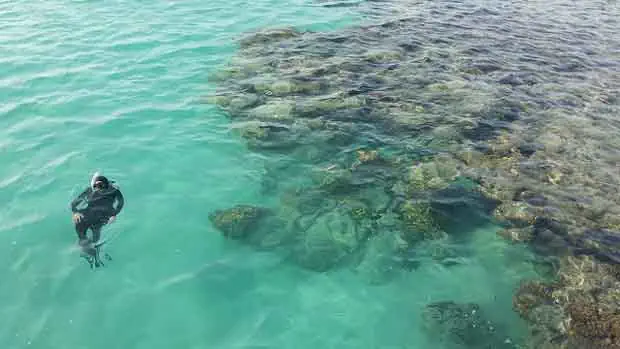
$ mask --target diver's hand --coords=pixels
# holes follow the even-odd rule
[[[83,216],[81,213],[74,213],[72,219],[73,217],[73,222],[77,224],[78,223],[82,220]]]
[[[111,216],[108,221],[107,224],[110,224],[114,222],[116,218],[116,216]]]

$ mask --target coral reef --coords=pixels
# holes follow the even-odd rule
[[[431,206],[427,203],[406,202],[401,208],[400,215],[403,226],[402,238],[409,243],[414,243],[426,239],[435,239],[443,237],[445,233],[437,226],[432,215]]]
[[[509,16],[482,12],[475,15],[465,11],[442,22],[425,13],[368,26],[329,32],[304,32],[291,28],[271,29],[249,35],[240,41],[240,52],[212,78],[218,85],[218,92],[206,100],[222,108],[250,149],[299,163],[297,171],[273,169],[265,182],[283,192],[277,224],[285,229],[256,228],[273,225],[261,210],[239,207],[210,214],[212,222],[226,236],[244,241],[253,236],[276,236],[275,241],[287,240],[286,257],[301,266],[319,272],[346,265],[377,283],[397,269],[413,270],[418,264],[407,256],[417,246],[440,242],[489,219],[503,226],[498,234],[512,242],[526,244],[541,258],[560,261],[551,271],[559,280],[523,283],[515,292],[514,309],[531,325],[533,348],[618,348],[620,236],[620,149],[618,116],[620,83],[608,69],[620,69],[620,63],[585,64],[581,51],[604,57],[613,55],[594,45],[582,51],[563,44],[527,48],[511,44],[519,35],[565,43],[565,38],[543,28],[540,33],[519,25],[496,38],[480,35],[470,21],[480,15],[492,25],[514,20]],[[446,304],[429,307],[429,311],[448,314],[457,321],[455,338],[470,346],[508,345],[489,332],[484,319],[467,315],[476,309],[468,305]],[[470,338],[458,328],[472,330],[478,337]]]
[[[523,283],[514,296],[513,305],[516,311],[529,322],[532,333],[530,347],[567,348],[620,348],[620,283],[617,266],[598,263],[591,257],[586,256],[578,257],[563,257],[558,279],[552,282],[544,283],[533,281]]]
[[[433,303],[427,305],[422,316],[425,328],[428,335],[450,347],[459,348],[498,349],[518,348],[517,344],[505,335],[501,327],[493,323],[485,318],[484,312],[479,305],[472,303],[459,304],[452,301],[445,301]]]
[[[224,236],[234,239],[241,239],[246,238],[266,215],[269,214],[269,209],[247,205],[237,205],[229,209],[221,210],[217,210],[209,215],[209,218],[216,228],[221,231]]]
[[[344,207],[339,207],[334,210],[318,216],[300,236],[298,242],[293,246],[290,256],[296,263],[308,269],[318,271],[326,271],[343,264],[346,259],[359,250],[361,244],[365,239],[369,233],[365,228],[357,225]]]

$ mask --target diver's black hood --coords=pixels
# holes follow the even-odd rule
[[[95,188],[95,183],[99,181],[103,183],[104,185],[105,186],[101,189],[111,189],[115,187],[111,184],[115,183],[115,181],[110,180],[106,177],[102,175],[99,174],[99,172],[96,172],[91,179],[90,186],[90,188],[94,190]]]
[[[94,183],[99,182],[99,181],[103,182],[106,188],[109,187],[110,182],[109,181],[105,176],[99,175],[95,177],[94,177],[93,181],[93,185],[94,187]]]

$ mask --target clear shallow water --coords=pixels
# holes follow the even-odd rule
[[[233,55],[238,34],[264,26],[293,25],[316,30],[331,30],[359,22],[363,15],[376,16],[377,12],[359,7],[320,7],[317,3],[281,0],[275,1],[209,3],[202,1],[144,3],[136,2],[7,1],[0,3],[0,198],[4,204],[0,216],[0,347],[5,348],[387,348],[436,348],[436,340],[423,335],[420,313],[428,302],[448,300],[480,303],[494,320],[501,321],[519,336],[522,326],[510,309],[513,288],[520,279],[534,274],[527,252],[496,237],[494,225],[473,232],[473,239],[464,248],[470,251],[462,265],[448,268],[430,262],[409,273],[399,273],[389,284],[371,285],[350,270],[320,274],[303,270],[269,253],[261,253],[222,239],[206,217],[212,210],[240,203],[261,203],[268,199],[260,194],[266,158],[246,150],[244,145],[230,133],[228,121],[214,108],[201,103],[204,95],[213,88],[208,75]],[[68,210],[69,200],[83,189],[94,170],[102,170],[119,183],[126,197],[126,208],[116,223],[105,232],[122,234],[105,249],[115,258],[102,269],[92,272],[74,249],[75,237]]]

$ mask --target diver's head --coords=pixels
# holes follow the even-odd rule
[[[105,176],[99,175],[95,177],[93,181],[93,189],[98,190],[107,189],[109,186],[109,182],[108,180]]]

